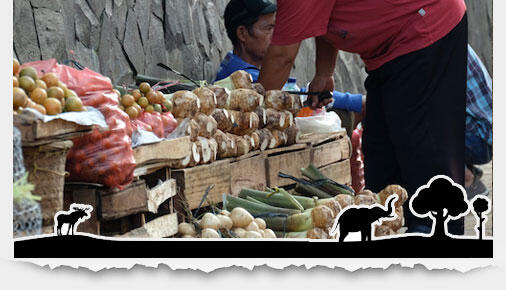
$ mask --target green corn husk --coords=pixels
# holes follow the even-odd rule
[[[301,183],[298,183],[295,188],[295,191],[299,193],[309,197],[316,196],[319,198],[332,198],[332,196],[326,192],[316,187],[310,185],[306,185]]]
[[[279,214],[292,215],[296,214],[301,212],[299,210],[283,208],[276,207],[266,204],[262,204],[241,198],[236,197],[229,195],[223,194],[223,207],[230,211],[236,207],[241,207],[248,211],[251,215],[259,215],[271,213]]]
[[[301,232],[309,230],[313,228],[327,228],[331,227],[334,221],[334,215],[331,209],[326,206],[321,205],[307,210],[302,213],[291,215],[287,217],[270,217],[268,216],[263,218],[266,223],[267,227],[275,231],[294,232]]]
[[[276,192],[278,192],[284,195],[284,196],[293,206],[301,211],[304,211],[304,209],[302,205],[294,198],[295,197],[283,189],[276,188]],[[271,193],[271,195],[273,194],[275,193]]]
[[[312,180],[313,181],[320,180],[324,180],[333,181],[320,172],[317,168],[311,164],[307,167],[301,169],[301,171],[302,175]],[[324,191],[333,196],[335,196],[338,194],[346,194],[354,196],[354,192],[344,188],[332,183],[325,183],[318,187],[318,188]]]
[[[249,196],[254,199],[272,206],[285,208],[296,209],[296,206],[283,195],[284,194],[278,193],[266,192],[252,189],[244,188],[239,192],[239,197],[243,198],[247,198]],[[313,208],[318,205],[321,200],[316,199],[307,197],[299,196],[293,196],[296,201],[305,209]]]

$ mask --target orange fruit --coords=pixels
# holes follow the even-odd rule
[[[48,88],[47,93],[48,97],[51,98],[55,98],[61,101],[62,100],[64,99],[64,90],[61,88],[57,86],[52,86]]]
[[[23,76],[19,78],[19,86],[25,90],[26,92],[30,92],[34,90],[36,87],[35,81],[30,77],[28,76]]]
[[[37,88],[41,88],[45,90],[47,90],[47,86],[45,82],[41,80],[37,80],[35,81],[36,85]]]
[[[19,72],[20,65],[18,60],[14,59],[13,60],[13,75],[17,75]]]
[[[43,104],[44,102],[47,98],[47,94],[45,90],[40,88],[36,88],[30,93],[30,97],[35,103],[39,104]]]
[[[136,108],[138,110],[139,114],[142,112],[142,107],[136,102],[133,103],[135,104],[131,105]]]
[[[77,93],[73,90],[66,88],[68,89],[64,89],[64,97],[66,98],[74,96],[72,97],[78,97]]]
[[[146,105],[145,112],[151,113],[154,112],[154,108],[153,105],[148,105],[147,107]]]
[[[58,99],[52,97],[48,97],[44,102],[44,106],[48,115],[56,115],[62,112],[62,105]]]
[[[40,104],[35,104],[33,108],[34,109],[40,112],[41,114],[46,115],[46,110],[44,106]]]
[[[139,98],[143,96],[142,95],[139,89],[136,89],[132,91],[131,94],[134,97],[135,101],[138,101]]]
[[[162,106],[159,104],[154,104],[153,107],[154,107],[154,111],[161,113],[162,113]]]
[[[17,77],[15,76],[13,76],[13,87],[19,87],[19,82]]]
[[[19,71],[19,77],[27,76],[31,77],[34,81],[38,79],[37,73],[35,69],[32,67],[27,66]]]
[[[19,108],[20,107],[24,107],[26,104],[28,100],[28,98],[24,90],[18,87],[14,87],[13,90],[13,109],[15,110]]]
[[[60,81],[58,81],[58,85],[57,86],[61,88],[61,89],[65,91],[68,87],[67,86],[66,84]],[[50,87],[52,86],[47,85]]]
[[[158,95],[157,104],[162,104],[165,99],[164,95],[161,91],[157,91],[157,97]]]
[[[140,99],[139,97],[138,103],[142,108],[146,108],[149,104],[149,102],[147,98],[145,97],[141,97]]]
[[[131,106],[130,106],[126,108],[125,112],[129,115],[130,119],[134,119],[137,118],[137,117],[139,113],[135,107]]]
[[[44,74],[41,79],[45,82],[48,87],[58,86],[59,84],[59,80],[56,74],[52,72],[48,73]]]
[[[134,96],[130,95],[131,94],[127,94],[123,96],[121,100],[121,104],[126,107],[128,107],[132,106],[135,101]]]
[[[158,94],[154,91],[151,90],[151,91],[146,94],[146,96],[150,104],[156,104],[158,100]]]
[[[141,92],[143,93],[146,94],[151,90],[151,86],[146,82],[142,82],[139,86],[140,93]]]
[[[65,105],[64,107],[66,112],[78,112],[83,111],[83,106],[82,102],[80,98],[76,96],[69,96],[65,101]]]

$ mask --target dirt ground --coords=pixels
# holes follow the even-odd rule
[[[489,194],[488,197],[492,203],[493,195],[493,183],[492,176],[493,166],[493,162],[489,163],[478,167],[482,169],[484,173],[483,172],[482,180],[489,190]],[[473,236],[477,234],[476,233],[474,228],[476,224],[476,219],[473,213],[469,213],[465,218],[465,235],[469,235]],[[485,229],[486,227],[485,236],[492,236],[492,220],[493,210],[488,213],[488,218],[486,222]],[[491,204],[491,208],[493,209],[493,207]]]

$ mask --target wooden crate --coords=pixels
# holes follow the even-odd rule
[[[176,205],[175,204],[176,209],[179,213],[183,213],[183,209],[181,203],[186,201],[191,210],[197,208],[208,186],[214,184],[214,188],[210,192],[207,197],[211,201],[215,203],[221,202],[221,198],[222,193],[230,193],[231,159],[224,159],[208,164],[182,169],[177,169],[171,170],[171,178],[176,179],[177,189],[177,197],[175,201]]]
[[[144,213],[137,213],[127,216],[126,216],[113,220],[102,221],[100,225],[101,231],[101,235],[108,236],[112,236],[117,237],[135,229],[142,227],[146,224],[145,219]]]
[[[292,180],[286,179],[278,177],[279,172],[291,175],[300,178],[302,177],[300,169],[307,166],[310,162],[311,148],[308,148],[306,144],[295,144],[290,146],[263,151],[266,158],[266,168],[267,186],[272,187],[277,187],[296,183]]]
[[[316,167],[320,167],[334,163],[351,157],[351,142],[347,135],[337,137],[331,140],[327,140],[318,144],[312,145],[311,152],[311,163]]]
[[[191,154],[191,143],[189,135],[184,137],[169,140],[165,140],[160,142],[149,144],[139,146],[133,149],[134,153],[134,157],[138,165],[153,164],[157,164],[161,167],[167,166],[167,163],[173,160],[183,159]]]
[[[267,185],[266,162],[266,156],[257,152],[245,158],[239,158],[230,164],[230,189],[229,193],[237,197],[241,189],[246,187],[260,190],[264,190]]]
[[[349,159],[345,159],[319,168],[322,173],[329,178],[339,183],[344,184],[351,186],[352,179],[351,178],[351,168]]]
[[[43,145],[28,147],[23,146],[23,155],[25,168],[28,172],[28,182],[32,183],[35,187],[32,193],[42,198],[40,202],[43,218],[43,226],[47,226],[52,227],[54,223],[54,215],[59,211],[63,210],[63,197],[65,177],[65,170],[66,156],[72,145],[72,141],[60,141]]]
[[[93,234],[100,235],[100,222],[99,218],[100,204],[100,200],[99,189],[104,186],[98,184],[84,183],[73,182],[71,183],[65,183],[64,192],[64,209],[69,210],[72,203],[76,203],[90,205],[94,208],[90,214],[90,218],[83,222],[79,223],[78,227],[76,231],[89,233]]]
[[[23,144],[26,145],[31,145],[48,143],[53,142],[56,140],[63,140],[72,138],[92,131],[92,126],[88,126],[80,125],[76,123],[58,119],[53,120],[49,122],[43,122],[29,115],[21,114],[17,114],[13,116],[13,124],[20,130]]]

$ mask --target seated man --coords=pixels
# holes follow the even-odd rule
[[[229,52],[221,63],[215,81],[218,81],[227,77],[234,72],[238,70],[244,70],[251,74],[254,82],[257,81],[261,65],[268,48],[270,44],[275,23],[275,13],[278,6],[267,0],[231,0],[226,7],[224,15],[224,20],[227,34],[233,45],[233,51]],[[327,107],[331,110],[336,110],[343,120],[343,126],[347,128],[348,133],[351,134],[353,122],[353,116],[343,110],[354,112],[361,112],[363,103],[365,103],[365,97],[360,94],[352,94],[333,91],[333,101]]]
[[[465,177],[465,185],[469,200],[477,194],[488,195],[488,190],[480,179],[483,172],[478,168],[474,166],[489,163],[492,158],[492,81],[485,67],[469,44],[468,47],[467,86],[466,123],[465,146],[465,160],[466,164]]]

